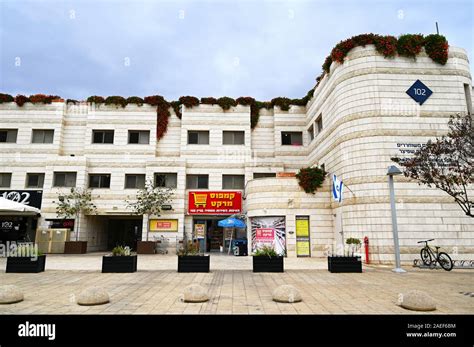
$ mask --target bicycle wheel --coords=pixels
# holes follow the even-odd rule
[[[447,271],[451,271],[453,267],[453,262],[447,253],[443,252],[440,252],[438,256],[438,261],[442,268]]]
[[[432,262],[431,255],[429,251],[425,248],[423,248],[420,252],[421,260],[423,261],[424,265],[429,266]]]

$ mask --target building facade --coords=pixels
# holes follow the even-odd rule
[[[148,105],[107,106],[85,104],[67,105],[63,102],[41,105],[27,103],[20,108],[14,102],[0,104],[0,129],[6,136],[1,144],[0,173],[3,192],[38,190],[42,192],[41,215],[37,221],[38,229],[57,222],[56,205],[59,195],[72,187],[91,187],[98,214],[80,217],[79,239],[88,241],[88,251],[108,250],[119,242],[128,242],[134,239],[151,240],[165,236],[172,250],[176,239],[185,235],[205,239],[203,246],[209,251],[227,247],[225,232],[217,226],[217,221],[241,211],[247,215],[247,236],[251,248],[260,240],[271,239],[285,249],[288,257],[307,256],[320,257],[350,237],[369,239],[372,262],[393,262],[393,243],[388,184],[386,172],[393,156],[407,156],[429,139],[446,134],[449,115],[472,111],[472,84],[467,54],[462,48],[450,47],[447,65],[438,65],[423,53],[415,60],[401,57],[387,59],[377,53],[372,45],[352,49],[343,64],[332,63],[330,74],[320,82],[307,106],[291,106],[289,111],[261,109],[257,127],[251,128],[250,107],[239,105],[225,111],[218,105],[201,105],[190,108],[183,107],[181,120],[172,113],[165,136],[158,141],[156,135],[157,122],[156,107]],[[395,183],[402,262],[412,261],[420,253],[417,241],[432,238],[451,253],[460,254],[455,259],[472,259],[474,251],[474,220],[464,215],[452,198],[443,192],[422,186],[402,176],[395,176]],[[125,200],[131,200],[146,180],[154,180],[156,185],[175,188],[171,209],[149,220],[144,216],[135,216],[127,209]],[[326,171],[339,177],[345,185],[343,202],[332,200],[330,178],[313,194],[305,194],[292,174],[302,168],[322,164]],[[419,79],[434,93],[420,106],[405,92]],[[233,209],[238,198],[242,193],[241,208]],[[202,205],[203,199],[215,205]],[[146,233],[148,222],[152,228]]]

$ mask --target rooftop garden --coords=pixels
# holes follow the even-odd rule
[[[304,97],[297,99],[291,99],[284,97],[277,97],[269,101],[258,101],[251,97],[240,97],[236,99],[228,97],[222,97],[217,99],[213,97],[204,97],[200,99],[193,96],[182,96],[176,101],[169,102],[159,95],[149,96],[143,98],[136,96],[125,98],[121,96],[111,96],[107,97],[97,96],[91,96],[87,98],[87,102],[99,104],[114,105],[124,108],[129,104],[141,106],[145,104],[157,107],[157,138],[160,139],[166,134],[171,108],[177,117],[181,119],[181,105],[190,108],[203,104],[218,105],[222,108],[224,112],[238,105],[250,106],[251,128],[253,129],[257,126],[261,109],[271,109],[277,105],[282,111],[288,111],[292,105],[299,106],[306,106],[313,96],[315,90],[323,78],[330,75],[330,67],[333,62],[343,64],[350,51],[356,47],[364,47],[368,45],[374,45],[377,52],[387,58],[392,58],[397,55],[415,60],[424,47],[426,54],[435,62],[444,66],[447,62],[449,46],[445,36],[434,34],[424,36],[420,34],[407,34],[396,37],[389,35],[385,36],[374,34],[361,34],[339,42],[332,50],[325,60],[322,66],[322,72],[316,79],[316,86],[310,90]],[[14,96],[0,93],[0,103],[14,102],[20,107],[29,102],[36,104],[51,104],[54,100],[63,101],[59,96],[38,94],[28,96],[20,95]],[[67,99],[66,103],[77,104],[78,100]]]

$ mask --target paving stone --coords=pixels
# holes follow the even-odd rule
[[[13,285],[2,285],[4,286],[0,286],[0,304],[11,304],[20,302],[24,300],[24,296],[23,294],[17,286]]]

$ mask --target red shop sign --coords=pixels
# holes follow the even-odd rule
[[[240,213],[242,209],[242,193],[239,191],[190,191],[188,195],[188,214],[231,214]]]
[[[255,237],[256,235],[256,241],[258,242],[273,241],[274,239],[274,229],[272,228],[258,228],[257,227]]]

